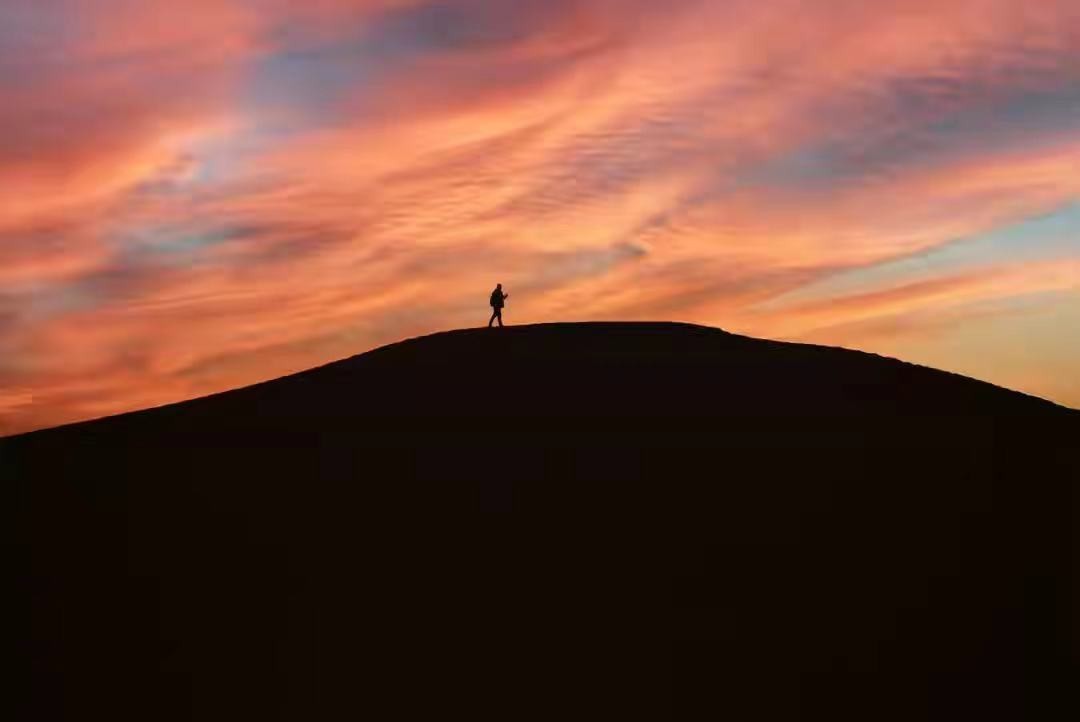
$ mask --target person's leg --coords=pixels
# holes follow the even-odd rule
[[[497,310],[493,310],[492,316],[489,320],[488,325],[489,329],[491,327],[496,318],[498,313]]]
[[[500,328],[503,327],[502,311],[501,307],[500,309],[497,309],[497,312],[498,324]]]

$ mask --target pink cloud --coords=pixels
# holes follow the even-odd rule
[[[679,318],[768,335],[817,338],[868,346],[937,333],[981,303],[1074,288],[1075,265],[1016,264],[925,279],[817,304],[783,304],[785,294],[832,273],[904,257],[1046,211],[1080,197],[1080,135],[1068,112],[1080,54],[1080,10],[1070,1],[963,0],[951,4],[770,1],[657,3],[592,0],[549,2],[339,0],[169,3],[125,0],[59,2],[49,8],[18,0],[25,18],[48,17],[40,36],[24,31],[18,55],[0,54],[0,80],[11,99],[0,116],[0,284],[3,288],[0,423],[12,431],[187,398],[308,367],[407,335],[484,321],[483,294],[496,279],[518,289],[507,319]],[[1012,124],[999,120],[1034,94],[1044,101]],[[284,67],[299,81],[275,85]]]

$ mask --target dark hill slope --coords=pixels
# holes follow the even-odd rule
[[[28,719],[443,719],[857,720],[1062,719],[1075,659],[1075,538],[1080,413],[962,377],[855,352],[753,340],[713,329],[677,324],[574,324],[453,332],[405,342],[295,376],[191,402],[18,437],[0,443],[0,458],[15,500],[14,533],[30,564],[22,587],[30,597]]]

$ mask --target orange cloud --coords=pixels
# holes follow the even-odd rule
[[[799,299],[797,291],[838,271],[869,267],[999,228],[1080,200],[1080,140],[1074,114],[1080,35],[1080,9],[1071,1],[963,0],[954,3],[767,0],[657,4],[640,0],[315,0],[311,2],[202,0],[182,5],[143,0],[64,0],[49,6],[16,0],[27,26],[18,28],[19,52],[0,51],[0,78],[10,98],[0,116],[0,374],[0,425],[13,431],[188,398],[316,365],[399,337],[486,320],[483,297],[496,280],[512,288],[508,319],[673,318],[721,325],[746,332],[879,348],[912,348],[976,316],[989,325],[1015,315],[1012,300],[1074,290],[1077,252],[1035,263],[1000,259],[830,298]]]
[[[1001,301],[1029,295],[1080,290],[1080,259],[1006,265],[976,269],[953,275],[923,280],[893,287],[794,304],[773,306],[767,314],[774,319],[770,324],[771,334],[787,337],[839,338],[842,330],[861,323],[888,322],[895,318],[925,313],[931,315],[970,307],[985,301]],[[912,331],[919,332],[918,325],[912,325]]]

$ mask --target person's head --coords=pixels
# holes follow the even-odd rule
[[[496,290],[501,290],[502,288],[502,284],[500,283],[498,283],[496,288],[498,289]]]

